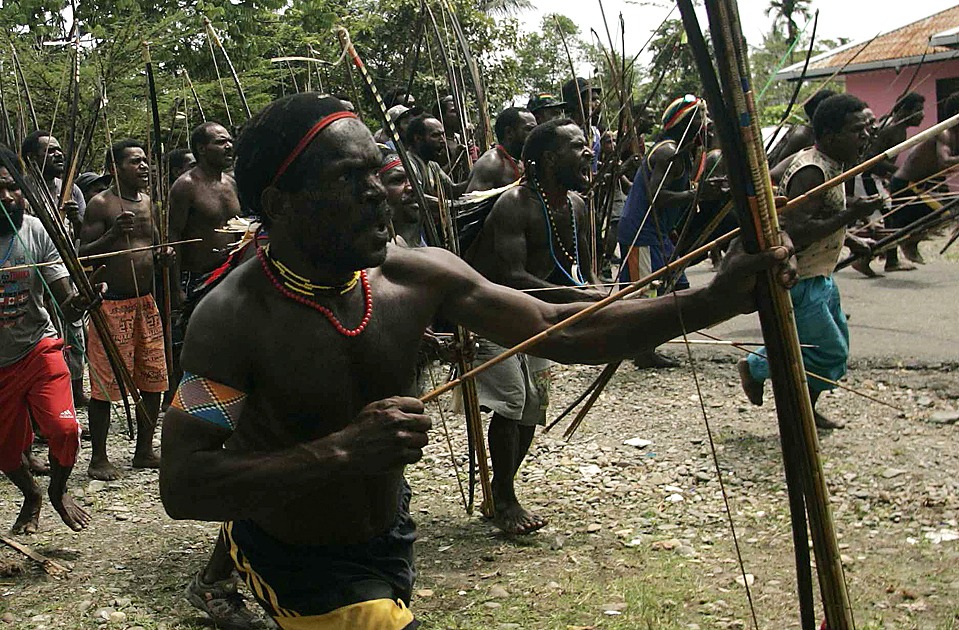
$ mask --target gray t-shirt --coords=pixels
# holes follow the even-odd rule
[[[73,201],[77,202],[79,217],[82,221],[85,215],[86,203],[82,192],[76,184],[74,183],[71,196]],[[58,200],[62,191],[63,181],[58,178],[54,179],[55,192]]]
[[[26,215],[18,234],[0,237],[0,261],[4,261],[0,266],[0,367],[10,366],[24,357],[45,337],[57,337],[57,332],[43,304],[44,287],[38,276],[38,271],[48,284],[69,275],[63,263],[28,269],[7,272],[5,268],[32,263],[60,261],[60,257],[52,241],[37,218]]]

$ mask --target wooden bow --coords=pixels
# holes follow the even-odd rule
[[[779,422],[796,553],[802,629],[813,630],[815,623],[810,587],[806,518],[808,514],[827,625],[833,630],[851,630],[853,622],[819,451],[818,437],[789,293],[777,280],[772,271],[762,275],[757,286],[759,313],[770,366]],[[782,240],[752,90],[749,66],[735,0],[707,0],[706,5],[719,73],[718,79],[691,0],[679,0],[679,7],[702,80],[707,101],[718,131],[747,251],[757,251],[782,244]]]

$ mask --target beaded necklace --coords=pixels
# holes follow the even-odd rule
[[[361,275],[359,271],[355,271],[350,280],[340,286],[330,286],[315,284],[305,277],[298,275],[281,262],[272,257],[269,250],[269,244],[263,248],[265,256],[278,273],[285,287],[294,292],[310,297],[315,297],[320,293],[336,290],[340,295],[346,294],[354,288],[359,280]]]
[[[581,286],[585,284],[580,271],[580,260],[578,244],[578,226],[569,193],[567,193],[567,204],[570,210],[571,216],[574,255],[571,255],[564,245],[554,220],[553,214],[548,204],[546,196],[535,177],[530,177],[535,190],[540,199],[547,222],[547,235],[551,254],[555,266],[575,285]],[[572,272],[578,277],[573,277],[557,259],[553,245],[554,240],[558,243],[563,253],[572,264]]]
[[[265,274],[276,289],[284,296],[294,301],[307,306],[322,313],[339,333],[348,337],[355,337],[361,334],[370,322],[372,314],[372,295],[366,270],[355,272],[353,279],[343,285],[336,287],[322,287],[322,285],[315,285],[301,276],[293,275],[301,281],[301,287],[295,288],[279,278],[274,273],[271,267],[275,267],[282,274],[281,269],[286,269],[290,274],[289,269],[271,257],[267,251],[268,247],[262,248],[257,245],[256,253]],[[318,304],[304,295],[315,297],[315,293],[306,293],[300,289],[304,283],[312,287],[329,291],[336,290],[341,296],[354,288],[358,281],[362,284],[364,296],[365,308],[364,315],[360,323],[356,328],[348,329],[339,321],[330,309]],[[294,291],[299,291],[302,295]]]

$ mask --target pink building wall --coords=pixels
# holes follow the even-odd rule
[[[896,69],[885,69],[845,75],[846,91],[860,98],[869,104],[877,117],[881,117],[889,112],[897,99],[913,78],[917,65],[903,67],[897,74]],[[925,96],[925,114],[923,122],[918,128],[910,129],[910,136],[937,123],[937,107],[936,80],[959,77],[959,59],[950,60],[923,64],[918,73],[911,89]]]

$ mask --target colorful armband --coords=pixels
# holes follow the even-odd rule
[[[245,393],[198,375],[185,372],[172,402],[171,406],[199,419],[228,430],[234,430],[247,397]]]

